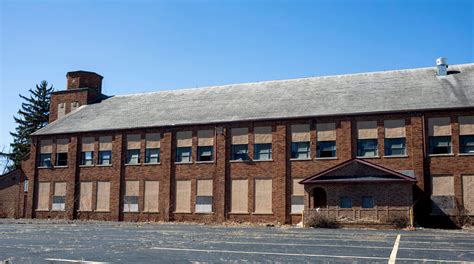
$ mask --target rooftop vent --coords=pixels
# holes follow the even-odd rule
[[[440,76],[446,76],[448,72],[447,71],[448,66],[447,63],[447,59],[442,57],[436,59],[437,71],[437,75]]]

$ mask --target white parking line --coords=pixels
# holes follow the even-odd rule
[[[262,252],[242,251],[224,250],[204,249],[182,248],[178,248],[156,247],[151,247],[151,249],[159,250],[180,251],[195,252],[218,253],[246,254],[253,255],[267,255],[290,256],[313,257],[339,258],[358,259],[384,260],[386,260],[389,258],[381,257],[357,256],[342,256],[334,255],[312,254],[290,253],[266,252]]]
[[[398,234],[393,247],[388,263],[389,264],[395,264],[396,257],[400,241],[401,236],[402,235]]]
[[[90,264],[106,264],[110,262],[99,262],[95,261],[77,260],[65,259],[49,258],[44,259],[51,262],[51,263],[58,262],[68,262],[73,263]]]
[[[296,243],[276,243],[262,242],[240,241],[204,241],[202,242],[210,243],[223,244],[221,243],[230,244],[240,244],[247,245],[251,244],[256,245],[261,245],[282,246],[293,246],[314,247],[332,247],[353,248],[361,248],[382,249],[392,249],[392,247],[390,246],[384,246],[356,245],[349,245],[327,244],[318,244]]]

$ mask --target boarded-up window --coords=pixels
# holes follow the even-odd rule
[[[196,207],[196,212],[201,213],[207,213],[212,212],[213,196],[213,180],[198,180],[197,183]]]
[[[100,137],[99,138],[99,150],[102,151],[108,151],[112,150],[112,136],[102,136]]]
[[[254,130],[254,143],[257,144],[271,144],[272,142],[272,127],[255,127]]]
[[[454,180],[452,175],[433,175],[432,178],[432,195],[435,196],[453,196],[454,194]]]
[[[429,131],[429,136],[451,136],[451,124],[450,117],[442,117],[438,118],[430,118],[428,119]]]
[[[377,121],[359,121],[358,123],[357,121],[358,139],[376,139],[378,138],[377,125]]]
[[[146,148],[152,149],[156,148],[160,148],[160,133],[148,133],[150,134],[146,134]]]
[[[177,132],[177,147],[191,147],[192,145],[192,131],[180,131],[182,132]]]
[[[159,208],[159,181],[145,181],[145,192],[144,211],[147,212],[158,212]]]
[[[141,135],[139,134],[135,134],[131,135],[127,135],[127,148],[128,150],[137,149],[141,149]]]
[[[336,124],[334,123],[319,123],[316,125],[317,135],[317,141],[335,141],[336,139]]]
[[[37,210],[49,210],[49,206],[50,188],[50,183],[48,182],[40,182],[39,185],[38,195],[38,199]]]
[[[94,150],[94,141],[95,141],[94,137],[83,137],[82,140],[82,152],[93,152]]]
[[[54,193],[53,197],[52,210],[57,211],[64,211],[65,209],[66,189],[66,183],[64,182],[58,182],[54,184]]]
[[[248,180],[232,180],[231,183],[231,213],[248,213]]]
[[[80,189],[80,201],[79,210],[82,211],[92,211],[92,182],[81,182]]]
[[[291,208],[291,213],[301,213],[304,209],[304,186],[298,182],[302,180],[303,179],[293,179],[292,184]]]
[[[308,124],[299,124],[297,125],[292,125],[291,128],[292,138],[292,142],[309,142],[310,140],[310,125]]]
[[[233,128],[231,129],[232,139],[232,144],[235,145],[248,144],[248,128]]]
[[[255,181],[254,208],[255,213],[272,213],[272,180],[270,179],[256,179]]]
[[[469,215],[474,215],[474,175],[464,175],[462,176],[463,194],[463,204],[465,209],[467,210]]]
[[[198,146],[213,146],[214,144],[214,131],[212,130],[199,130],[198,133]]]
[[[97,185],[97,200],[96,211],[103,211],[107,212],[110,211],[110,182],[98,182]]]
[[[65,103],[60,103],[58,104],[57,113],[57,119],[63,118],[66,113],[66,107]]]
[[[191,200],[191,181],[189,180],[179,180],[177,181],[176,182],[176,195],[175,212],[190,213],[191,211],[191,206],[190,208]]]
[[[126,189],[124,199],[124,212],[137,212],[139,211],[138,207],[139,191],[139,181],[126,181],[125,184]]]
[[[69,139],[65,138],[63,139],[57,139],[56,144],[57,148],[56,152],[59,153],[67,153],[68,151],[68,149]]]
[[[406,136],[405,122],[404,118],[399,120],[385,120],[384,122],[385,138],[405,138]]]
[[[46,140],[41,140],[40,143],[40,153],[45,154],[52,153],[52,140],[48,140],[50,139]]]
[[[461,116],[457,119],[459,119],[460,133],[460,135],[474,135],[474,116]]]

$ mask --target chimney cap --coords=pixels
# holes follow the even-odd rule
[[[95,75],[101,78],[101,79],[104,77],[94,72],[88,71],[79,70],[77,71],[73,71],[67,72],[66,77],[70,76],[72,77],[80,75]]]
[[[447,58],[443,57],[440,57],[436,59],[436,65],[438,66],[443,65],[447,65]]]

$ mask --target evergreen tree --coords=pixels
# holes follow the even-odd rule
[[[30,134],[43,127],[48,124],[51,95],[53,91],[53,87],[52,85],[48,88],[48,81],[42,81],[39,85],[37,84],[35,89],[29,89],[30,95],[29,97],[18,95],[26,102],[23,102],[17,116],[13,116],[17,126],[14,132],[10,132],[13,138],[13,143],[10,144],[11,152],[8,157],[12,162],[8,169],[12,170],[21,167],[21,161],[29,154],[30,148]]]

